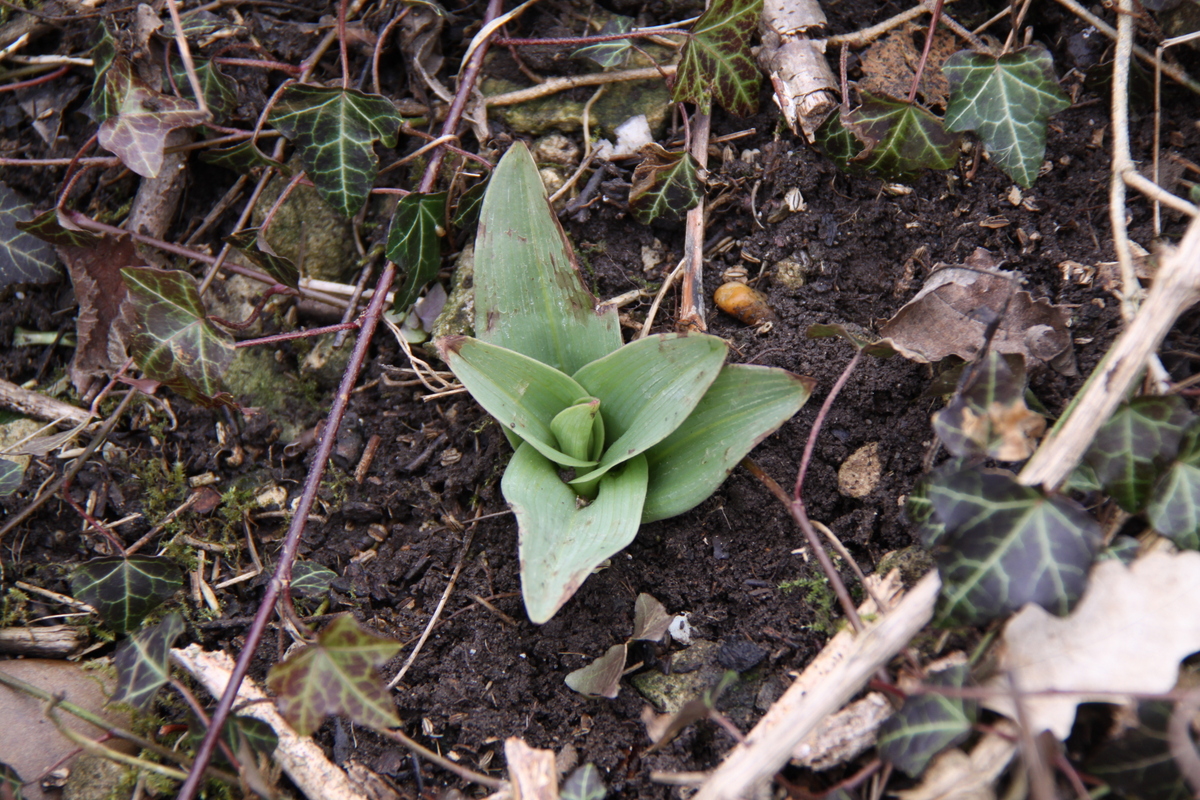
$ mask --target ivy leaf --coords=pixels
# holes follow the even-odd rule
[[[713,99],[729,113],[739,116],[747,116],[757,111],[761,75],[751,50],[751,40],[758,27],[762,9],[762,0],[714,0],[694,25],[683,48],[672,97],[674,102],[692,102],[704,113],[710,113]]]
[[[199,111],[191,102],[157,92],[137,76],[131,62],[121,57],[116,57],[107,72],[104,80],[115,102],[115,114],[102,122],[98,131],[99,144],[119,157],[130,170],[144,177],[156,178],[163,164],[167,136],[173,129],[201,124],[208,119],[207,115]]]
[[[333,570],[310,561],[298,561],[293,566],[291,584],[291,591],[305,597],[315,597],[323,595],[328,592],[332,581],[338,576]]]
[[[618,66],[622,64],[632,51],[630,39],[623,39],[606,42],[599,42],[581,47],[576,50],[571,54],[570,58],[586,58],[605,68]],[[635,22],[633,18],[620,15],[613,15],[598,32],[599,35],[607,35],[624,34],[633,29]]]
[[[407,311],[427,283],[435,278],[441,265],[447,193],[422,194],[413,192],[401,198],[389,228],[386,252],[388,259],[395,263],[404,277],[404,284],[395,292],[392,310],[398,312]]]
[[[1099,778],[1126,797],[1154,798],[1158,800],[1187,800],[1195,796],[1185,782],[1184,776],[1171,752],[1169,725],[1174,709],[1173,703],[1162,700],[1144,700],[1137,703],[1137,723],[1094,751],[1083,764],[1087,772]]]
[[[11,495],[18,490],[23,480],[25,469],[20,463],[6,458],[0,458],[0,497]]]
[[[834,338],[840,338],[850,343],[857,349],[867,354],[880,358],[888,358],[896,354],[895,350],[882,341],[873,340],[851,331],[841,324],[813,324],[806,331],[806,337],[811,339]]]
[[[1150,500],[1155,483],[1166,470],[1178,453],[1185,429],[1195,418],[1180,396],[1139,397],[1119,407],[1098,432],[1084,457],[1085,463],[1091,466],[1104,489],[1122,509],[1130,513],[1140,512]]]
[[[695,207],[704,195],[697,172],[698,166],[691,154],[684,151],[672,152],[652,143],[641,149],[645,156],[634,170],[629,198],[630,209],[639,222],[648,225],[660,217],[669,220],[680,220],[691,208]]]
[[[34,218],[31,206],[15,191],[0,182],[0,288],[17,283],[47,283],[62,277],[62,270],[57,266],[54,251],[41,239],[18,227],[19,223],[27,223]]]
[[[459,198],[451,222],[455,229],[463,231],[475,225],[478,220],[489,181],[485,179],[467,189]]]
[[[990,348],[982,360],[966,370],[961,386],[947,407],[933,414],[933,428],[948,450],[956,457],[986,456],[1003,461],[1021,461],[1032,455],[1037,439],[1045,429],[1045,419],[1028,408],[1025,402],[1026,377],[1023,357],[1018,354],[1004,355]]]
[[[276,696],[279,711],[301,735],[309,735],[317,729],[328,715],[340,714],[365,727],[382,729],[401,725],[393,701],[384,688],[376,668],[396,655],[402,647],[399,643],[364,630],[350,614],[335,618],[319,635],[316,643],[304,647],[284,661],[273,666],[268,674],[267,685]]]
[[[938,521],[945,525],[946,532],[935,555],[943,583],[939,623],[977,624],[1011,614],[1030,601],[1058,615],[1066,615],[1085,589],[1088,571],[1102,542],[1099,524],[1077,503],[1063,496],[1046,497],[1039,490],[1017,484],[1010,473],[992,470],[966,469],[933,478],[929,484],[929,495]]]
[[[112,697],[112,702],[124,702],[142,711],[146,710],[159,688],[169,681],[169,652],[174,641],[184,630],[184,622],[179,612],[172,612],[156,625],[137,634],[120,645],[114,655],[114,665],[116,672],[116,688]]]
[[[239,173],[243,173],[255,167],[266,166],[273,167],[286,177],[290,176],[291,170],[288,166],[267,156],[258,148],[253,139],[248,139],[235,145],[225,148],[218,148],[202,151],[200,155],[201,161],[223,167]]]
[[[101,24],[100,29],[100,39],[91,50],[91,57],[93,61],[93,87],[83,106],[84,112],[98,124],[102,123],[116,113],[116,104],[106,80],[106,73],[116,56],[116,44],[112,34],[106,24]]]
[[[378,161],[373,144],[377,140],[387,147],[396,147],[399,126],[404,122],[393,104],[385,97],[347,89],[334,89],[303,85],[293,85],[284,91],[268,117],[270,123],[296,145],[299,157],[322,199],[347,217],[353,217],[366,201],[377,174]]]
[[[300,271],[291,260],[267,251],[263,246],[265,242],[260,228],[248,228],[225,237],[224,241],[241,251],[246,257],[280,284],[295,289],[299,288]]]
[[[259,719],[244,715],[232,715],[227,717],[222,728],[222,738],[234,754],[239,754],[244,743],[251,752],[271,756],[278,745],[278,737],[271,725]],[[189,717],[187,738],[189,746],[194,749],[201,743],[206,731],[201,722],[194,715]],[[216,764],[229,764],[222,751],[219,747],[214,753],[213,759]]]
[[[232,403],[232,398],[222,391],[221,376],[233,359],[232,337],[208,321],[193,276],[175,269],[168,271],[145,267],[130,267],[121,270],[136,314],[142,326],[130,341],[130,351],[145,376],[168,386],[193,401],[209,406]]]
[[[911,180],[925,169],[952,169],[958,162],[958,137],[947,133],[940,119],[915,104],[875,96],[864,90],[862,106],[842,115],[842,123],[865,147],[849,161],[854,167],[868,171],[888,180]]]
[[[851,173],[856,171],[857,167],[854,161],[866,148],[843,123],[841,112],[829,115],[815,133],[815,144],[822,153],[844,172]]]
[[[1147,509],[1148,520],[1157,532],[1173,541],[1182,549],[1200,550],[1200,440],[1200,425],[1193,423],[1185,434],[1177,457],[1155,487]]]
[[[946,696],[931,692],[909,696],[899,711],[884,722],[880,728],[877,745],[881,759],[891,763],[912,777],[918,777],[935,755],[965,740],[970,734],[977,715],[978,704],[975,700]],[[927,683],[932,686],[962,688],[968,676],[968,665],[958,664],[931,674]]]
[[[17,221],[14,226],[18,230],[34,236],[50,244],[63,247],[87,248],[96,244],[101,239],[97,235],[79,228],[55,207],[26,221]]]
[[[627,644],[623,643],[609,648],[604,655],[596,659],[589,664],[568,674],[564,679],[567,686],[580,694],[610,698],[616,698],[618,694],[627,656]]]
[[[560,800],[603,800],[608,794],[607,789],[600,775],[599,769],[592,763],[587,763],[574,770],[561,787],[559,795]]]
[[[168,559],[148,556],[132,556],[128,558],[104,557],[91,560],[76,568],[70,579],[73,595],[78,599],[94,607],[107,625],[115,631],[124,633],[136,628],[147,615],[182,587],[182,580],[178,567]]]
[[[945,121],[947,129],[953,131],[974,130],[983,142],[992,160],[1019,185],[1027,188],[1036,181],[1045,151],[1047,119],[1070,106],[1070,101],[1057,84],[1050,55],[1042,44],[1034,44],[998,58],[966,50],[956,53],[945,62],[942,70],[950,82],[951,90]]]
[[[193,64],[206,103],[216,122],[221,122],[229,112],[235,108],[237,103],[237,93],[227,77],[220,72],[215,64],[204,58],[195,58]],[[185,99],[195,102],[192,87],[185,68],[181,60],[172,61],[171,73],[175,84]]]

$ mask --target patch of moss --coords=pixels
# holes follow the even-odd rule
[[[777,586],[781,592],[788,594],[802,590],[804,599],[809,605],[813,613],[814,621],[809,627],[818,632],[828,635],[834,635],[840,628],[840,622],[834,615],[834,610],[837,605],[837,598],[826,577],[803,578],[782,582]]]

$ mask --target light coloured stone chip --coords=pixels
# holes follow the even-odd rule
[[[878,485],[882,472],[878,442],[872,442],[856,450],[842,465],[838,473],[838,487],[841,494],[855,498],[861,498],[871,493]]]

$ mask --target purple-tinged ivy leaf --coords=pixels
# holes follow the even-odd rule
[[[18,227],[20,223],[30,221],[33,216],[31,207],[26,200],[13,190],[0,182],[0,287],[18,283],[49,283],[62,277],[62,270],[57,266],[54,252],[45,241]]]
[[[268,251],[263,247],[264,243],[260,228],[248,228],[225,237],[224,241],[241,251],[246,257],[280,284],[298,290],[300,274],[298,269],[291,260]]]
[[[61,247],[73,247],[82,248],[94,245],[100,237],[77,226],[55,207],[24,221],[16,221],[15,228],[19,231],[28,233],[50,244]]]
[[[149,706],[155,694],[169,679],[169,653],[173,642],[184,630],[183,619],[179,612],[172,612],[154,626],[140,632],[120,645],[114,656],[114,667],[116,671],[116,688],[112,698],[112,702],[123,702],[143,711]]]
[[[76,568],[69,579],[73,594],[78,599],[94,607],[108,626],[117,632],[127,632],[136,628],[147,615],[183,586],[179,569],[173,562],[165,558],[138,555],[126,558],[116,557],[104,557],[90,560]]]
[[[761,75],[751,49],[752,37],[758,29],[763,0],[713,0],[706,12],[696,21],[683,48],[673,93],[674,102],[693,102],[705,113],[710,112],[713,100],[733,115],[748,116],[757,110]]]

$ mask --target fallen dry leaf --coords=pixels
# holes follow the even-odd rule
[[[864,76],[858,87],[877,95],[884,95],[897,99],[905,99],[908,95],[922,53],[917,41],[918,36],[923,40],[925,28],[909,22],[874,44],[863,53],[861,66]],[[918,86],[918,92],[926,105],[944,107],[949,93],[949,84],[940,67],[959,47],[955,36],[944,28],[939,28],[934,39],[934,45]]]
[[[995,800],[994,783],[1013,758],[1016,748],[1016,729],[1012,724],[1002,720],[996,727],[997,732],[986,735],[975,747],[969,755],[958,749],[952,749],[936,757],[927,770],[920,784],[914,788],[895,792],[895,796],[905,800]]]
[[[1051,690],[1076,692],[1080,694],[1026,696],[1021,707],[1034,733],[1049,730],[1061,740],[1069,736],[1078,703],[1091,701],[1116,702],[1112,692],[1159,693],[1171,690],[1177,681],[1181,659],[1200,650],[1200,552],[1188,551],[1174,554],[1152,553],[1137,560],[1128,568],[1116,560],[1104,561],[1095,567],[1086,593],[1072,614],[1061,619],[1036,606],[1027,606],[1007,623],[1004,632],[999,676],[989,684],[1002,692],[984,703],[986,707],[1015,719],[1016,710],[1008,693],[1008,678],[1024,693]]]

